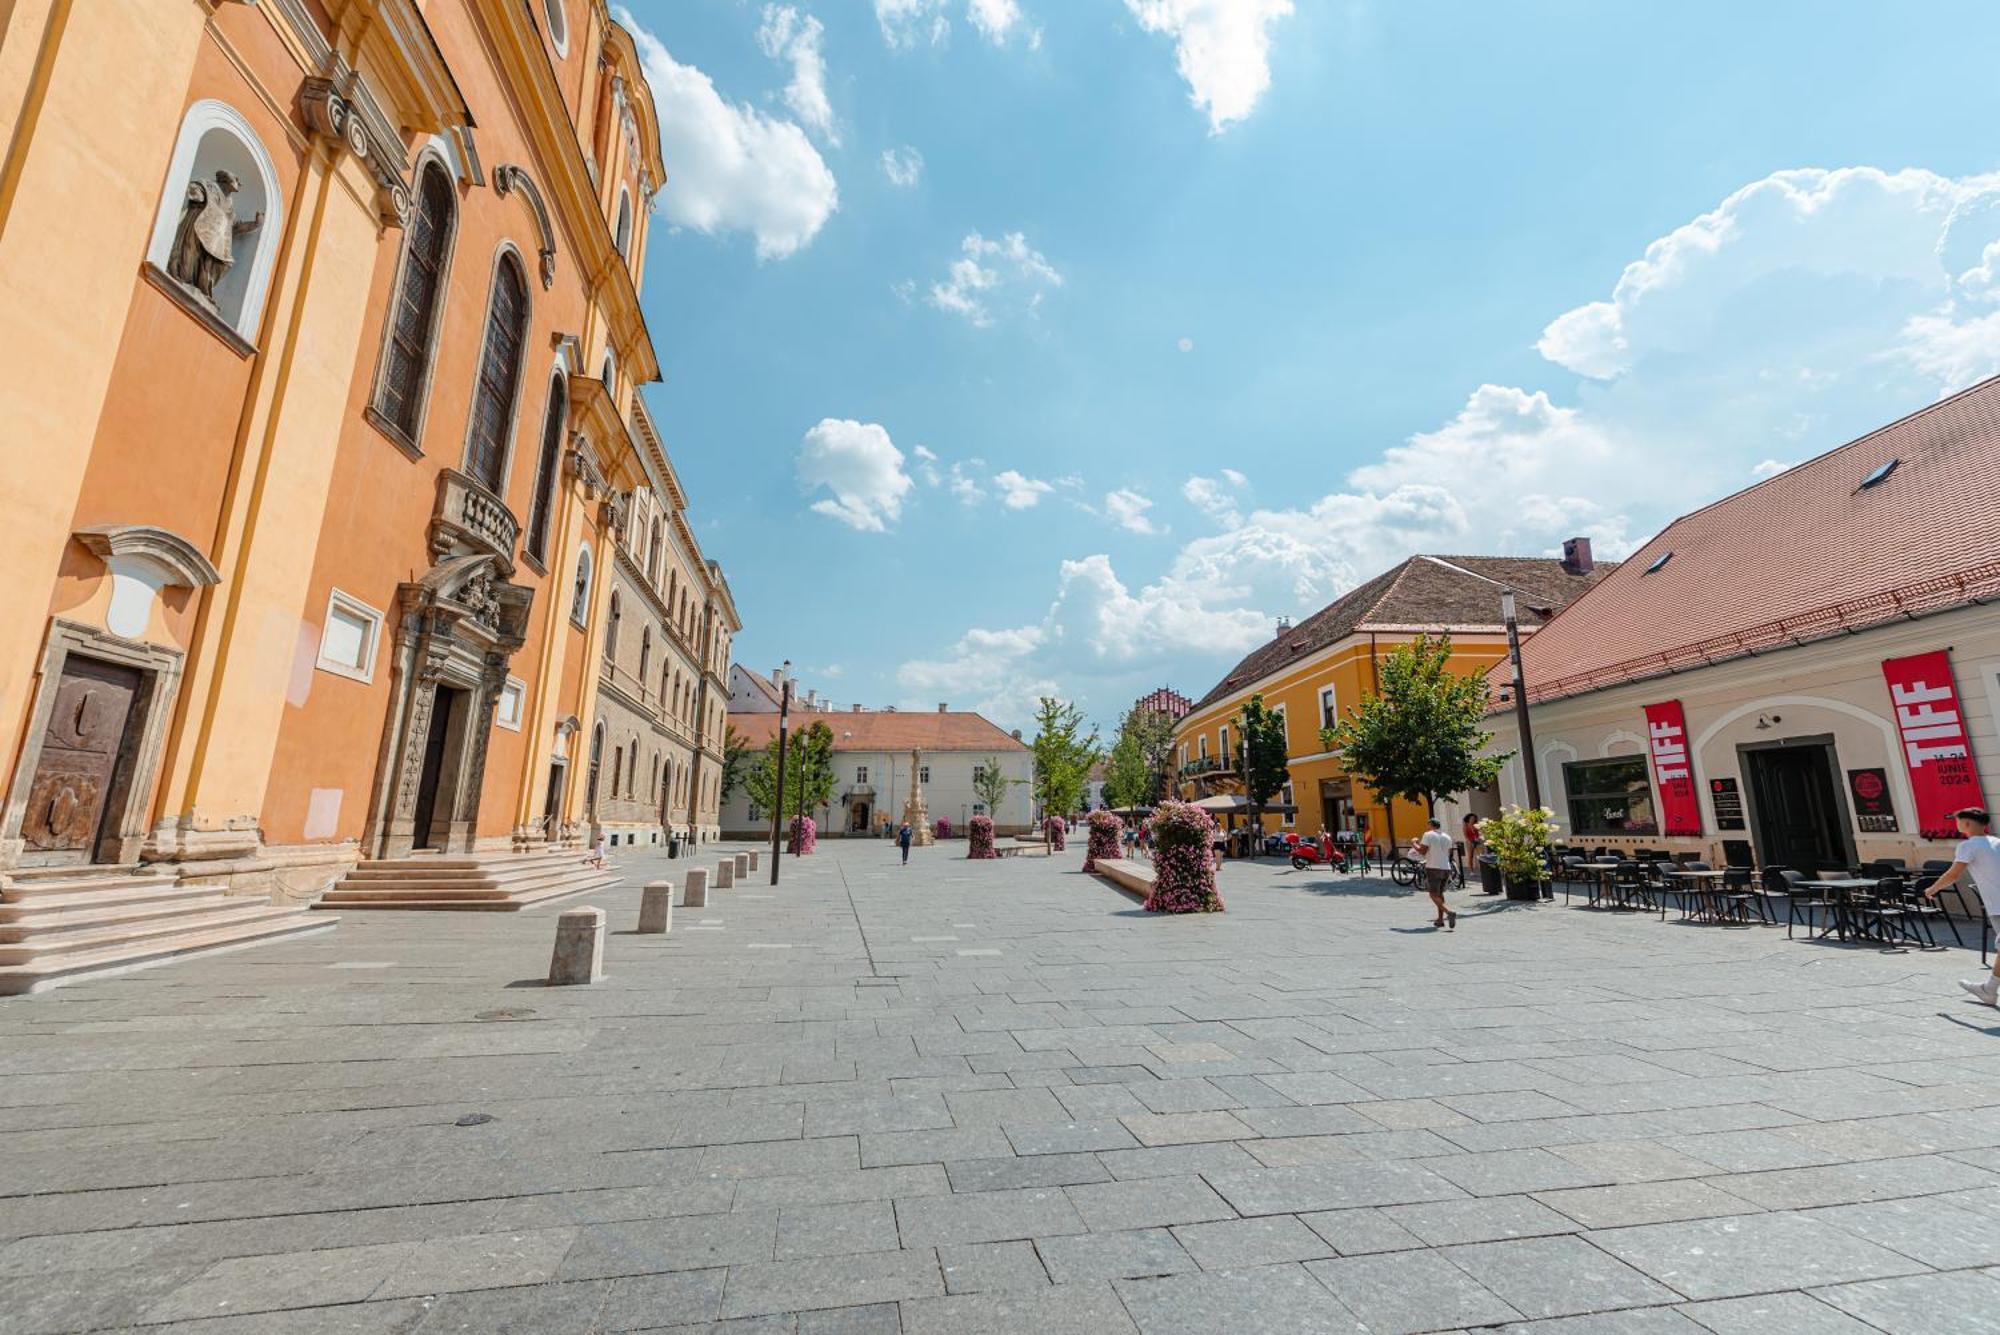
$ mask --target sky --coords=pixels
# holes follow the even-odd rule
[[[791,659],[804,687],[846,705],[973,709],[1020,727],[1044,693],[1077,702],[1109,733],[1134,697],[1165,683],[1198,698],[1245,652],[1411,552],[1552,554],[1573,534],[1618,558],[1673,518],[2000,370],[2000,90],[1990,73],[1991,10],[1971,3],[1615,3],[1605,0],[626,0],[660,118],[669,180],[657,199],[642,296],[665,378],[645,391],[688,492],[697,536],[724,568],[744,621],[734,657],[760,671]]]

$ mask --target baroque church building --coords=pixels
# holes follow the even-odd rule
[[[0,918],[0,991],[21,991],[91,968],[326,924],[297,906],[320,896],[368,909],[501,896],[510,905],[575,889],[577,859],[550,846],[592,839],[615,812],[621,827],[712,838],[729,646],[740,625],[721,570],[694,543],[679,482],[637,391],[660,371],[638,298],[652,199],[666,179],[653,102],[630,37],[597,0],[17,0],[0,11],[0,318],[19,335],[0,378],[9,430],[0,443]],[[659,628],[633,682],[612,599],[646,604]],[[67,936],[36,932],[66,910]]]

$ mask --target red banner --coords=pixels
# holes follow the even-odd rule
[[[1914,799],[1919,830],[1926,839],[1956,839],[1958,834],[1950,813],[1958,809],[1984,805],[1982,790],[1957,694],[1948,651],[1941,650],[1882,662]]]
[[[1683,708],[1678,699],[1643,706],[1648,728],[1649,751],[1661,803],[1660,833],[1671,836],[1701,836],[1702,830],[1699,801],[1692,771]]]

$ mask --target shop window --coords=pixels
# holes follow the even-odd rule
[[[1617,837],[1657,834],[1658,828],[1645,757],[1625,757],[1594,761],[1570,762],[1563,767],[1571,834]]]

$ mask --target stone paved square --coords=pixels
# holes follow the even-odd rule
[[[230,1330],[621,1330],[727,1321],[791,1331],[1417,1331],[1547,1320],[1549,1331],[1990,1330],[2000,1239],[2000,1024],[1951,985],[1973,963],[1966,952],[1885,952],[1552,904],[1527,908],[1461,895],[1456,933],[1430,932],[1417,898],[1265,862],[1224,867],[1225,916],[1160,919],[1078,869],[1081,852],[972,864],[950,845],[918,850],[905,873],[885,844],[829,840],[767,884],[710,893],[717,932],[635,936],[639,884],[690,865],[641,855],[619,865],[624,884],[587,897],[611,916],[603,983],[543,987],[558,904],[515,914],[346,914],[335,932],[0,1002],[0,1123],[9,1171],[0,1182],[0,1330],[141,1330],[227,1316]]]

